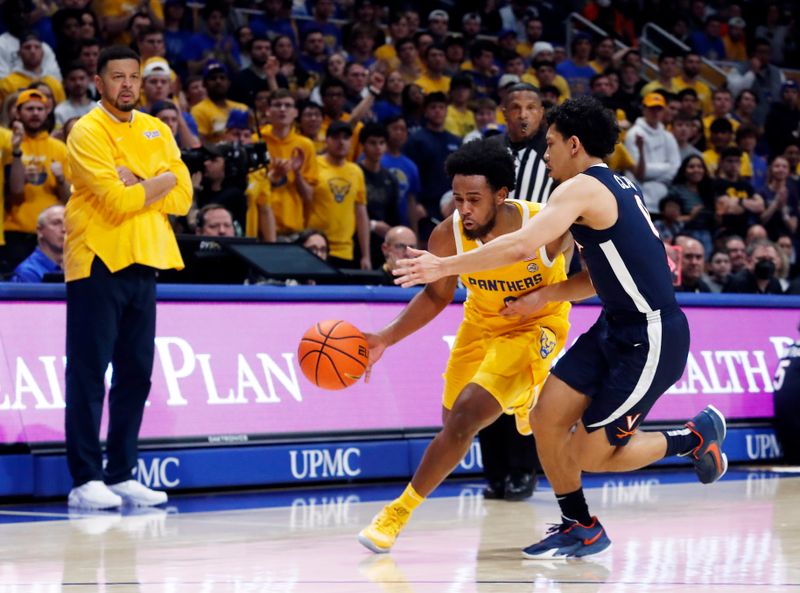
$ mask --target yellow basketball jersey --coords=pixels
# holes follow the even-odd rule
[[[460,275],[461,280],[468,292],[464,307],[464,320],[477,323],[494,331],[520,326],[520,319],[507,319],[501,316],[500,312],[508,303],[531,291],[544,286],[566,280],[565,259],[561,253],[551,262],[547,255],[546,247],[542,246],[536,254],[526,260],[491,270]],[[457,253],[464,253],[477,248],[482,244],[480,240],[471,240],[466,237],[460,217],[457,210],[453,213],[453,228]],[[526,325],[548,316],[561,315],[566,316],[570,308],[570,303],[553,302],[546,305],[533,317],[525,320]],[[517,200],[507,200],[507,203],[515,205],[520,210],[523,226],[542,208],[541,204]]]

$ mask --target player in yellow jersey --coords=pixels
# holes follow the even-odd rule
[[[388,552],[413,511],[450,473],[465,455],[479,430],[495,421],[503,412],[514,413],[520,433],[530,434],[528,414],[555,358],[564,346],[567,336],[569,303],[551,303],[531,316],[527,314],[528,296],[539,288],[566,280],[564,251],[571,250],[572,240],[568,233],[525,260],[489,271],[460,276],[468,291],[462,321],[444,374],[443,427],[428,447],[410,483],[400,497],[388,504],[357,537],[364,546],[376,553]],[[515,184],[514,162],[501,144],[480,140],[465,144],[446,160],[447,173],[451,176],[456,212],[434,229],[429,241],[429,249],[438,255],[455,255],[475,249],[482,244],[519,229],[538,214],[541,204],[506,199]],[[370,367],[379,360],[384,350],[427,324],[451,302],[458,278],[451,276],[427,285],[391,323],[377,333],[367,335],[370,348]]]

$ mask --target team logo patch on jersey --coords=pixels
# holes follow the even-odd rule
[[[148,130],[143,133],[143,134],[147,139],[151,140],[160,137],[161,135],[159,130]]]
[[[527,266],[527,270],[532,273],[537,272],[539,269],[538,265],[535,263],[531,263]]]
[[[349,181],[343,178],[336,177],[329,179],[328,184],[329,188],[334,197],[335,201],[338,203],[342,203],[349,192],[351,185]]]
[[[557,344],[555,333],[548,328],[542,326],[539,339],[540,357],[545,360],[549,355],[553,353]]]

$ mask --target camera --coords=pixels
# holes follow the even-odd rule
[[[246,185],[248,173],[268,167],[270,160],[265,142],[259,142],[248,144],[237,143],[223,143],[191,149],[186,149],[181,152],[181,157],[191,174],[204,171],[204,162],[210,158],[221,156],[225,161],[225,178],[232,183],[238,183]]]

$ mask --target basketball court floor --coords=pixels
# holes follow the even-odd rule
[[[530,501],[513,503],[482,500],[480,482],[449,482],[417,511],[391,554],[375,556],[357,544],[355,535],[384,503],[401,491],[403,484],[283,491],[174,496],[165,509],[128,509],[121,513],[74,513],[63,503],[0,506],[0,593],[360,593],[685,592],[800,591],[800,474],[790,470],[732,469],[720,483],[704,487],[687,471],[655,471],[592,477],[587,481],[587,497],[593,511],[600,516],[614,544],[598,560],[573,562],[522,560],[519,549],[538,539],[559,514],[550,489],[542,482]]]

